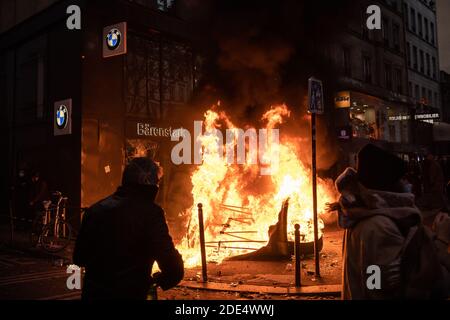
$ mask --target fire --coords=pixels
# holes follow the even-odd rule
[[[246,163],[242,165],[229,164],[217,146],[218,138],[213,135],[203,135],[199,137],[203,150],[203,163],[196,168],[191,177],[193,187],[192,192],[194,202],[191,208],[182,214],[189,216],[186,235],[178,246],[187,267],[201,265],[198,224],[197,204],[202,202],[208,260],[219,262],[229,256],[250,252],[265,245],[269,237],[268,232],[269,226],[276,223],[283,201],[289,198],[288,237],[293,241],[294,235],[294,225],[298,222],[301,226],[302,241],[313,241],[313,213],[311,175],[310,170],[299,160],[299,139],[281,135],[279,144],[275,145],[267,143],[263,159],[270,159],[276,155],[279,161],[272,166],[271,175],[262,177],[259,170],[261,165]],[[214,106],[204,114],[204,128],[206,133],[216,129],[224,129],[237,130],[230,118],[225,112],[216,111],[218,106]],[[291,115],[286,105],[271,107],[261,118],[267,129],[272,129],[281,124]],[[317,194],[319,214],[324,211],[326,203],[334,201],[336,197],[332,182],[318,178]],[[222,151],[236,148],[236,140],[226,141]],[[320,220],[319,229],[323,229],[323,224]]]

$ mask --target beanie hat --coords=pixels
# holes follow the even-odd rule
[[[367,188],[388,191],[395,191],[397,183],[407,173],[407,167],[405,162],[396,156],[372,144],[367,144],[358,152],[357,167],[358,180]]]

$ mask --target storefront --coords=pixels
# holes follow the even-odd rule
[[[26,162],[33,168],[37,168],[47,180],[51,190],[58,190],[68,197],[70,206],[74,208],[74,226],[79,222],[80,208],[90,205],[115,191],[120,182],[123,168],[131,156],[145,153],[163,164],[167,176],[177,174],[169,164],[171,131],[180,126],[188,112],[186,104],[193,91],[197,74],[193,32],[188,24],[181,19],[166,12],[127,1],[111,0],[106,8],[101,2],[75,0],[58,2],[3,35],[0,49],[0,70],[7,69],[9,76],[5,81],[5,107],[12,116],[8,118],[11,138],[8,152],[13,173],[9,184],[13,184],[18,168]],[[82,13],[82,30],[68,30],[66,24],[67,15],[66,8],[70,5],[79,5]],[[176,187],[162,183],[160,197],[164,200],[168,192]],[[56,122],[65,128],[56,134],[54,128]],[[70,101],[70,106],[61,110],[62,101]],[[105,49],[112,51],[105,56]]]

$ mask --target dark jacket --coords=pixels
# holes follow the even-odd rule
[[[158,190],[156,186],[135,186],[133,187],[121,187],[111,196],[95,204],[86,211],[75,247],[73,260],[76,265],[84,267],[86,271],[84,281],[82,299],[145,299],[150,285],[154,281],[150,275],[153,264],[157,262],[162,274],[155,281],[164,291],[178,284],[183,277],[184,273],[182,257],[175,248],[168,230],[163,209],[153,202]]]

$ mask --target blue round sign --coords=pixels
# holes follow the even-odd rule
[[[67,126],[68,120],[68,110],[66,106],[64,105],[60,105],[56,113],[56,124],[58,128],[59,129],[63,129]]]
[[[114,50],[118,48],[120,44],[121,40],[121,34],[119,30],[115,28],[112,28],[107,35],[106,39],[107,43],[107,47],[111,50]]]

